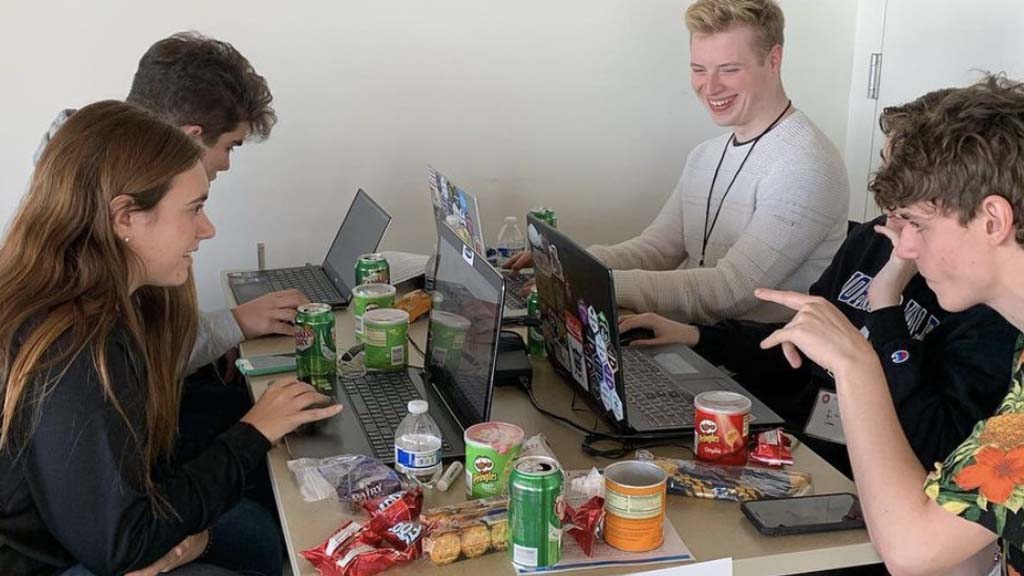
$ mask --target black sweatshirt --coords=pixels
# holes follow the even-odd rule
[[[934,294],[920,275],[914,276],[902,293],[903,305],[867,311],[867,293],[871,279],[888,261],[892,248],[890,241],[873,230],[873,225],[885,223],[884,215],[853,230],[819,280],[810,289],[810,293],[830,300],[869,339],[880,358],[899,419],[912,449],[927,469],[943,459],[969,435],[975,423],[990,416],[1007,392],[1017,331],[997,313],[986,306],[976,306],[956,314],[941,309]],[[762,351],[758,343],[782,325],[727,321],[708,327],[700,327],[700,342],[695,349],[704,357],[736,373],[737,380],[782,415],[793,429],[802,430],[811,412],[819,388],[835,389],[834,379],[823,369],[806,360],[798,371],[791,368],[778,347]],[[808,438],[804,440],[839,469],[850,473],[848,456],[844,446]]]
[[[143,485],[146,394],[144,372],[133,359],[141,357],[125,335],[113,335],[107,343],[107,367],[114,392],[139,437],[138,442],[111,402],[105,399],[89,350],[78,355],[44,401],[38,427],[21,449],[0,452],[0,574],[55,574],[79,562],[97,575],[118,574],[150,565],[189,535],[203,531],[241,499],[247,476],[261,463],[271,444],[254,427],[240,422],[222,435],[202,454],[180,468],[160,463],[151,471],[159,490],[175,511],[161,518],[154,514]]]

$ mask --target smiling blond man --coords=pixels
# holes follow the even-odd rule
[[[779,322],[792,314],[780,307],[759,301],[752,295],[755,287],[770,286],[805,292],[826,267],[845,237],[849,186],[843,161],[833,144],[787,96],[782,81],[784,15],[774,0],[699,0],[686,11],[685,22],[690,32],[691,82],[695,94],[718,126],[731,128],[730,132],[702,143],[691,151],[677,186],[657,217],[639,236],[612,246],[594,246],[590,250],[613,270],[618,304],[640,311],[657,312],[686,322],[714,322],[728,318]]]

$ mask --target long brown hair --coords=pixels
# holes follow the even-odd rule
[[[0,250],[0,395],[0,450],[19,450],[38,425],[42,402],[78,354],[90,353],[105,395],[125,420],[147,465],[142,477],[153,504],[159,511],[166,502],[158,494],[148,469],[171,452],[177,428],[182,372],[193,344],[197,321],[197,306],[193,280],[180,287],[144,287],[130,293],[129,269],[142,264],[114,232],[110,206],[113,197],[130,195],[132,210],[149,211],[165,196],[175,176],[197,165],[202,150],[178,129],[132,105],[106,100],[86,107],[74,114],[47,146]],[[105,362],[108,338],[122,329],[133,342],[137,364],[143,367],[146,398],[145,431],[129,420],[115,394]]]

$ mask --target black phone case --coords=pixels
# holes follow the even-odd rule
[[[802,496],[786,498],[766,498],[741,503],[741,510],[747,518],[757,529],[762,534],[768,536],[775,536],[836,531],[865,528],[863,516],[847,519],[840,522],[821,524],[811,524],[795,526],[768,526],[763,524],[755,513],[748,508],[748,504],[764,501],[789,500],[797,499],[816,498],[846,494],[851,495],[859,512],[860,508],[859,500],[856,495],[849,493],[832,493],[825,494]]]

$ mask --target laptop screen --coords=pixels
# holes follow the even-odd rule
[[[355,284],[355,267],[359,256],[376,250],[391,220],[391,216],[366,193],[360,189],[353,200],[346,216],[328,252],[323,264],[324,271],[343,295],[347,298]]]
[[[621,382],[616,302],[611,271],[571,239],[532,215],[528,215],[527,237],[534,256],[534,269],[540,305],[541,323],[549,357],[555,366],[603,407],[612,421],[621,424],[625,421],[624,388]]]
[[[464,428],[490,419],[491,396],[504,296],[503,277],[447,226],[437,225],[439,240],[436,265],[434,302],[429,325],[426,365],[432,382]]]
[[[463,190],[454,184],[451,180],[428,165],[428,182],[430,186],[432,203],[436,220],[443,221],[448,227],[452,228],[463,241],[471,245],[479,254],[487,254],[482,231],[478,204],[475,196]]]

